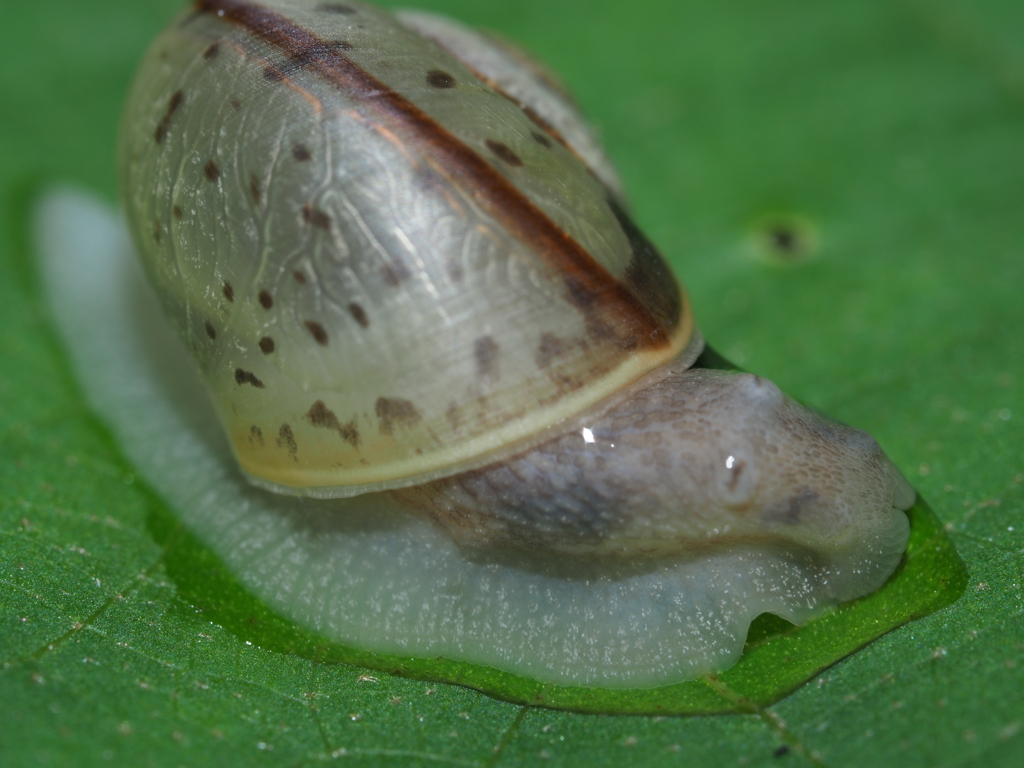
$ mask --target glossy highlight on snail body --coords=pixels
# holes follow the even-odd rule
[[[143,335],[119,346],[146,352],[105,367],[122,373],[100,384],[153,394],[145,420],[104,412],[163,495],[255,594],[300,624],[362,649],[472,661],[558,684],[616,688],[661,686],[725,668],[739,656],[750,621],[765,611],[802,623],[836,602],[871,593],[892,573],[905,550],[914,492],[868,434],[828,421],[787,399],[773,383],[749,374],[691,368],[703,347],[686,294],[652,244],[631,223],[617,178],[585,122],[551,78],[515,49],[445,19],[415,12],[396,15],[356,2],[200,0],[158,38],[140,68],[125,111],[120,149],[122,195],[133,242],[159,301],[195,361],[231,447],[229,451],[194,398],[177,394],[195,385],[178,349],[157,320],[131,320],[140,309],[126,298],[121,321]],[[182,439],[189,463],[171,467],[168,445]],[[153,473],[196,478],[194,494]],[[196,430],[196,438],[171,438],[179,428]],[[256,487],[247,487],[229,456]]]

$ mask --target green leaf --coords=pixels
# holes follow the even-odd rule
[[[244,643],[247,636],[181,586],[187,535],[134,478],[109,437],[85,407],[46,317],[24,237],[30,189],[41,179],[72,179],[113,196],[113,138],[122,94],[144,45],[177,10],[177,3],[52,0],[7,8],[0,35],[6,66],[0,68],[0,195],[4,216],[0,247],[0,658],[0,764],[305,765],[343,756],[369,765],[558,763],[600,765],[630,763],[777,764],[776,749],[788,746],[787,760],[832,765],[1017,765],[1024,753],[1022,690],[1022,536],[1024,323],[1020,177],[1024,8],[1004,2],[709,3],[654,0],[641,6],[594,2],[436,3],[432,7],[521,41],[560,71],[599,125],[624,176],[638,220],[686,278],[703,331],[726,355],[822,410],[872,432],[928,500],[969,567],[970,587],[953,606],[887,634],[772,706],[753,692],[749,715],[692,718],[594,717],[497,701],[465,688],[415,681]],[[779,222],[794,222],[808,249],[797,259],[762,258]],[[748,693],[726,674],[717,690]]]

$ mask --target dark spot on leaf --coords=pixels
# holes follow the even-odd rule
[[[208,46],[204,52],[203,56],[205,60],[210,60],[214,59],[218,55],[220,46],[218,42],[215,42]]]
[[[275,350],[275,343],[272,337],[266,336],[260,339],[258,343],[261,352],[265,355],[272,354]]]
[[[321,3],[316,6],[316,10],[323,13],[329,13],[345,15],[351,15],[356,13],[356,10],[350,6],[338,3]]]
[[[530,136],[540,145],[546,148],[551,148],[551,140],[545,135],[539,132],[533,131]]]
[[[230,302],[234,302],[234,293],[233,288],[230,282],[225,281],[222,289],[224,297]]]
[[[769,233],[773,246],[778,249],[784,251],[792,251],[796,249],[798,239],[796,233],[791,229],[783,227],[779,227],[774,229]]]
[[[306,416],[314,427],[326,428],[337,431],[340,437],[354,448],[358,448],[360,441],[360,436],[354,419],[345,424],[340,423],[333,411],[327,408],[323,400],[318,400],[313,405]]]
[[[294,457],[297,452],[297,445],[293,431],[289,424],[285,423],[280,427],[276,443],[278,448],[286,448],[289,454]]]
[[[211,159],[204,165],[204,174],[208,181],[214,183],[219,180],[221,173],[219,167],[213,159]]]
[[[303,207],[302,214],[304,222],[322,230],[329,230],[331,225],[331,220],[328,214],[314,207],[309,202]]]
[[[499,359],[499,346],[490,335],[484,335],[474,340],[474,356],[476,364],[476,372],[479,379],[491,382],[500,380]]]
[[[389,398],[379,397],[375,405],[375,411],[380,423],[381,434],[392,435],[394,427],[413,427],[423,419],[413,403],[407,400],[399,398]]]
[[[485,143],[489,150],[493,153],[500,159],[509,165],[517,167],[523,165],[521,158],[517,155],[505,144],[494,140],[488,139]]]
[[[165,113],[155,130],[154,138],[157,143],[161,143],[165,140],[170,121],[173,115],[181,105],[184,98],[183,91],[179,89],[170,97]]]
[[[180,206],[174,205],[172,209],[172,214],[174,218],[179,220],[183,217],[183,212]]]
[[[259,180],[256,174],[254,173],[250,175],[250,192],[255,203],[258,205],[261,200],[261,189]]]
[[[249,442],[252,443],[258,442],[261,447],[264,445],[264,441],[261,428],[253,424],[250,428],[250,433]]]
[[[329,342],[328,334],[320,323],[308,320],[303,323],[317,343],[323,346],[327,346]]]
[[[549,367],[553,360],[565,354],[568,349],[567,343],[551,332],[546,332],[541,335],[538,347],[534,354],[534,361],[539,369],[545,369]]]
[[[796,264],[804,261],[814,254],[817,248],[817,239],[814,227],[808,220],[798,215],[786,214],[773,214],[758,221],[755,226],[756,247],[762,257],[776,264]]]
[[[258,300],[260,304],[264,309],[268,309],[272,308],[274,303],[272,295],[265,289],[258,292]]]
[[[780,758],[785,756],[789,753],[790,749],[786,744],[780,746],[773,751],[773,756],[776,758]]]
[[[426,81],[431,87],[442,89],[449,89],[454,87],[456,83],[455,78],[450,74],[438,69],[433,69],[428,72],[426,76]]]
[[[294,279],[300,284],[304,284],[307,282],[307,278],[303,272],[299,270],[294,270],[292,274]]]
[[[214,327],[210,321],[205,321],[205,329],[208,336],[211,340],[215,340],[217,335]]]
[[[348,305],[348,310],[353,318],[361,327],[366,328],[369,324],[369,320],[365,311],[358,303],[353,302]]]
[[[251,372],[238,367],[235,371],[235,380],[238,385],[249,384],[254,387],[262,389],[264,386],[263,382]]]
[[[298,143],[293,146],[292,151],[293,158],[300,162],[310,161],[311,155],[307,147],[300,143]]]

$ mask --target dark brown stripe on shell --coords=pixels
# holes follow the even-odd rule
[[[663,318],[656,317],[626,285],[620,283],[596,260],[496,168],[422,110],[314,34],[268,8],[239,0],[196,0],[196,11],[208,13],[240,26],[285,54],[291,61],[301,61],[307,70],[352,98],[360,109],[403,139],[428,151],[453,184],[459,185],[514,236],[546,260],[581,291],[594,297],[585,305],[598,308],[624,348],[663,348],[671,343],[670,333],[678,318],[667,324]]]

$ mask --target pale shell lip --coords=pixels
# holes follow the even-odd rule
[[[502,445],[499,432],[491,441],[494,447],[470,458],[427,471],[375,482],[349,485],[317,486],[295,486],[273,482],[250,472],[241,466],[242,474],[256,487],[278,494],[318,499],[349,498],[365,494],[415,486],[482,467],[531,448],[544,442],[577,429],[598,412],[629,395],[633,390],[651,385],[655,379],[665,376],[662,365],[650,371],[644,366],[645,373],[608,394],[596,403],[580,410],[578,414],[565,418],[530,435]],[[687,344],[676,356],[668,361],[683,368],[690,368],[705,348],[705,341],[698,328],[694,325]]]

